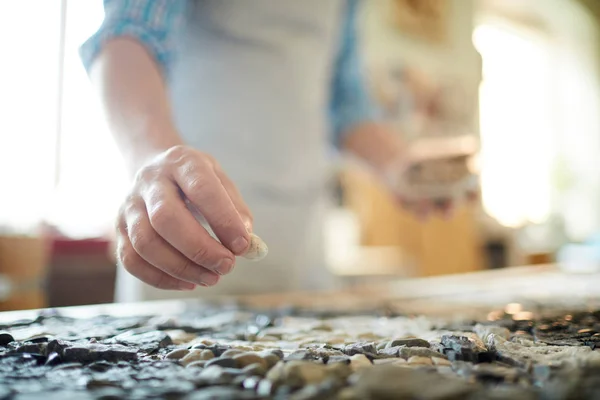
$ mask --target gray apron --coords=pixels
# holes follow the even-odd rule
[[[191,2],[187,24],[179,34],[178,43],[181,47],[170,74],[169,87],[175,121],[186,143],[215,157],[240,190],[255,216],[254,231],[269,245],[269,255],[261,262],[249,262],[239,258],[233,273],[222,278],[218,285],[189,292],[162,291],[148,286],[119,269],[116,301],[132,301],[188,297],[201,297],[301,290],[330,289],[335,281],[325,266],[322,225],[329,203],[328,114],[332,69],[340,43],[343,3],[335,0],[200,0]]]

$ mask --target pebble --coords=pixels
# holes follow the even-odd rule
[[[432,359],[428,357],[415,356],[411,356],[413,357],[408,358],[407,363],[409,364],[428,365],[433,365],[432,363]]]
[[[228,349],[221,354],[220,357],[227,357],[229,358],[243,353],[243,351],[238,349]]]
[[[452,364],[449,360],[442,358],[436,357],[431,358],[431,359],[434,365],[441,366],[451,366]]]
[[[204,360],[209,360],[214,358],[214,354],[209,350],[193,349],[186,354],[180,361],[181,364],[185,366],[193,362],[198,361]]]
[[[387,358],[385,359],[377,359],[373,360],[373,364],[376,365],[388,365],[386,364],[393,365],[402,365],[402,366],[407,364],[406,360],[402,358]]]
[[[327,376],[327,370],[325,365],[308,362],[298,361],[291,361],[287,362],[280,362],[267,373],[267,379],[275,383],[284,383],[289,386],[297,388],[307,384],[314,384],[322,382]]]
[[[371,362],[365,355],[361,354],[356,354],[350,357],[351,362],[350,366],[353,371],[357,371],[366,367],[370,367],[373,365]]]
[[[399,356],[403,358],[407,359],[414,356],[423,357],[427,357],[431,358],[435,357],[442,358],[446,358],[445,355],[427,348],[413,347],[401,347],[399,350]]]
[[[205,365],[206,367],[207,368],[211,366],[217,366],[225,368],[235,368],[237,365],[236,361],[232,358],[222,357],[218,358],[214,358],[210,360],[207,361]]]
[[[243,368],[251,364],[260,364],[264,369],[268,368],[268,362],[257,354],[253,353],[242,353],[237,355],[233,356],[233,358],[236,362],[239,368]]]
[[[246,375],[251,376],[258,376],[263,377],[267,374],[268,370],[267,369],[263,364],[255,363],[254,364],[250,364],[242,368],[242,370]]]
[[[206,363],[206,360],[198,360],[200,361],[195,361],[191,362],[186,365],[186,368],[204,368]]]
[[[180,348],[182,349],[177,349],[170,352],[164,357],[167,359],[174,360],[178,360],[182,358],[188,354],[191,351],[185,348]]]
[[[6,346],[10,343],[14,341],[14,339],[12,335],[6,332],[0,332],[0,346]]]
[[[404,338],[400,339],[395,339],[387,343],[385,347],[388,348],[392,348],[397,346],[414,347],[418,347],[429,348],[431,344],[427,341],[422,339],[414,338]]]

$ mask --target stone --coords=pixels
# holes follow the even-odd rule
[[[193,362],[198,361],[204,361],[209,360],[214,358],[214,354],[209,350],[192,349],[182,358],[180,359],[180,363],[185,366]]]
[[[371,367],[372,365],[371,361],[363,354],[356,354],[350,357],[351,362],[350,366],[353,371],[357,371],[366,367]]]
[[[253,353],[243,353],[233,356],[233,358],[236,362],[239,368],[243,368],[249,365],[253,364],[257,364],[261,365],[264,369],[268,369],[268,362],[261,357],[257,354]]]
[[[364,399],[463,399],[476,390],[477,386],[469,383],[461,379],[442,375],[434,371],[406,368],[400,368],[390,365],[378,365],[362,371],[360,378],[352,389],[357,398]]]
[[[444,354],[428,349],[430,348],[410,347],[401,347],[399,350],[399,356],[405,359],[415,356],[420,357],[427,357],[432,358],[436,357],[441,358],[447,358]]]
[[[408,364],[417,365],[433,365],[432,360],[431,358],[427,357],[415,356],[411,356],[413,357],[408,358],[407,362]]]
[[[290,361],[288,362],[280,362],[268,372],[266,378],[271,381],[277,384],[289,386],[294,388],[298,388],[307,384],[313,384],[322,382],[327,376],[327,370],[325,365],[308,362],[298,361]]]
[[[377,359],[373,360],[373,364],[376,365],[387,365],[404,366],[407,364],[407,360],[406,360],[402,358],[386,358],[384,359]]]
[[[395,339],[387,343],[385,347],[387,348],[391,348],[399,346],[412,347],[420,347],[429,348],[430,344],[428,341],[422,339],[414,338],[406,338],[402,339]]]
[[[214,358],[210,360],[207,361],[205,365],[207,368],[211,366],[217,366],[225,368],[234,368],[237,366],[237,362],[232,358],[225,358],[222,357],[218,358]]]
[[[373,355],[377,355],[377,350],[374,343],[370,342],[358,342],[345,346],[343,352],[348,355],[352,356],[356,354]]]
[[[180,360],[190,352],[191,351],[185,348],[180,348],[182,349],[177,349],[170,352],[165,356],[166,359],[175,360]]]
[[[222,357],[231,358],[235,356],[243,353],[243,351],[238,349],[229,349],[225,351],[219,356]]]
[[[5,347],[10,343],[14,341],[14,339],[12,335],[7,332],[0,332],[0,346],[5,346]]]
[[[450,366],[453,364],[448,360],[443,358],[435,357],[433,358],[431,358],[432,363],[437,366]]]
[[[248,376],[258,376],[262,377],[266,376],[266,375],[268,371],[265,365],[260,363],[256,363],[252,364],[249,364],[242,368],[242,371]]]
[[[110,345],[93,344],[89,345],[77,345],[63,349],[63,361],[70,362],[75,361],[77,362],[88,363],[100,360],[115,362],[118,361],[131,361],[137,359],[137,352],[135,349],[119,345]]]
[[[206,360],[197,360],[199,361],[194,361],[187,364],[186,367],[187,368],[204,368],[206,364]]]

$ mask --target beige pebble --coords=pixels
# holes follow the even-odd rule
[[[171,336],[172,341],[175,345],[179,345],[184,344],[191,342],[197,338],[197,335],[190,333],[186,332],[183,330],[169,330],[164,332],[169,335],[170,338]]]
[[[237,349],[227,349],[221,356],[221,357],[226,358],[231,358],[237,355],[244,353],[244,351]]]
[[[407,364],[407,361],[401,358],[390,358],[386,359],[377,359],[372,362],[376,365],[403,365]]]
[[[258,261],[266,257],[268,253],[268,247],[261,238],[254,234],[250,234],[250,243],[249,250],[245,253],[243,257],[249,260]]]
[[[181,364],[185,366],[192,362],[201,360],[205,361],[214,358],[214,354],[209,350],[193,349],[184,357],[180,360]]]
[[[182,349],[177,349],[170,352],[165,356],[166,359],[177,360],[178,360],[186,356],[186,355],[191,351],[185,348],[180,348]]]
[[[353,371],[357,371],[364,368],[369,367],[373,365],[371,362],[365,355],[361,354],[357,354],[350,357],[351,361],[350,365]]]
[[[205,366],[206,362],[206,360],[197,360],[199,361],[194,361],[186,365],[186,368],[202,368]]]
[[[254,363],[252,364],[247,365],[242,369],[247,375],[252,376],[259,376],[263,377],[268,373],[267,369],[264,364],[258,363]]]
[[[264,369],[268,368],[268,362],[264,359],[258,355],[254,353],[244,353],[233,356],[233,358],[236,362],[239,368],[243,368],[249,365],[254,364],[260,364]]]
[[[439,366],[451,366],[452,364],[449,360],[441,358],[435,357],[432,359],[433,364]]]
[[[427,357],[416,356],[412,356],[407,360],[408,364],[419,365],[432,365],[432,361],[431,358]]]
[[[273,354],[266,354],[261,357],[264,359],[267,364],[267,368],[271,368],[277,364],[280,360],[279,357]]]

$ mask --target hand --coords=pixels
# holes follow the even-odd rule
[[[400,162],[392,165],[386,173],[386,180],[389,186],[404,208],[413,212],[421,219],[427,219],[431,213],[437,212],[445,218],[451,217],[457,204],[464,201],[473,202],[478,196],[477,181],[469,169],[469,157],[461,156],[428,160],[420,160],[409,153],[404,155]]]
[[[132,189],[119,212],[117,227],[117,258],[126,270],[147,284],[161,289],[192,290],[198,285],[207,286],[215,285],[222,275],[230,273],[234,267],[236,255],[243,255],[249,250],[252,237],[252,215],[237,189],[211,156],[184,146],[175,146],[160,155],[139,170]],[[186,204],[203,216],[219,240],[212,237],[194,217]]]

